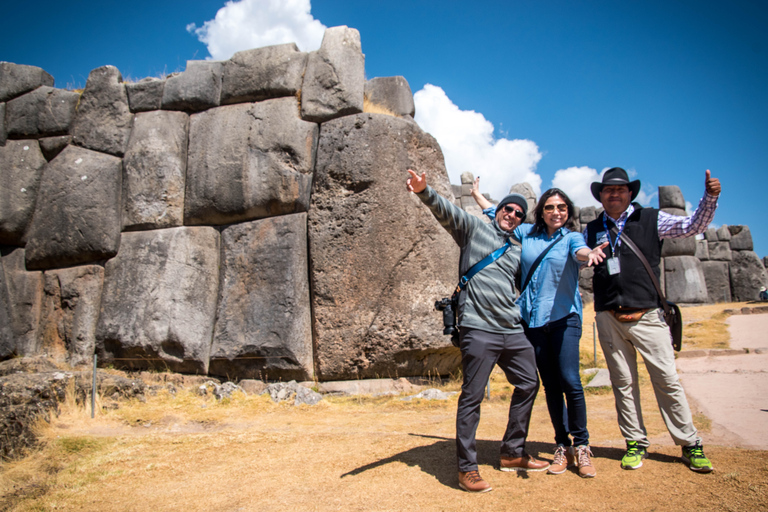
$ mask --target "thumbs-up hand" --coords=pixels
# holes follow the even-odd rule
[[[710,170],[706,170],[705,184],[705,188],[707,193],[713,196],[718,196],[721,191],[721,187],[719,179],[711,177],[711,173]]]

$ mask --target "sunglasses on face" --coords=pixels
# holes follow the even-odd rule
[[[515,208],[510,205],[505,205],[502,210],[506,213],[514,213],[514,214],[517,218],[521,219],[525,216],[524,215],[522,211]]]
[[[558,204],[549,204],[544,206],[543,208],[544,212],[550,213],[554,212],[554,211],[556,207],[559,212],[563,213],[567,212],[568,208],[566,204],[562,203]]]

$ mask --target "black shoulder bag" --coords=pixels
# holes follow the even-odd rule
[[[680,351],[682,343],[682,321],[680,309],[676,304],[667,301],[661,290],[660,285],[648,261],[638,247],[622,232],[620,236],[621,241],[627,245],[639,259],[645,268],[660,298],[664,312],[664,318],[670,330],[671,343],[675,351]],[[618,230],[615,225],[611,230],[615,235],[618,235]]]

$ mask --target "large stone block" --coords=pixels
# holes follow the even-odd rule
[[[24,235],[33,213],[43,167],[46,161],[36,140],[7,141],[6,146],[0,146],[0,209],[0,244],[24,245]]]
[[[184,72],[167,78],[164,87],[162,101],[162,108],[170,110],[181,110],[191,112],[197,112],[220,105],[222,67],[222,63],[218,61],[188,61]]]
[[[123,162],[123,226],[125,230],[153,229],[179,226],[183,225],[183,217],[189,116],[183,112],[161,111],[155,111],[136,114],[131,136]]]
[[[585,226],[597,218],[599,214],[602,210],[602,208],[598,209],[592,206],[588,206],[586,207],[582,207],[580,211],[580,223]]]
[[[526,219],[523,222],[531,224],[535,223],[535,215],[534,210],[537,203],[537,199],[536,194],[532,186],[526,182],[518,183],[511,186],[509,192],[510,194],[515,193],[519,194],[526,198],[526,201],[528,206]]]
[[[701,265],[704,275],[708,294],[709,302],[713,303],[726,302],[731,302],[731,292],[729,263],[724,261],[702,261]]]
[[[96,335],[96,350],[101,364],[130,369],[166,369],[181,373],[203,374],[207,373],[215,316],[219,279],[220,235],[213,227],[180,227],[160,230],[123,233],[120,252],[116,257],[106,263],[103,293]]]
[[[223,63],[221,93],[221,105],[256,101],[287,96],[295,96],[301,87],[308,54],[299,51],[295,43],[285,44],[252,49],[235,53],[230,60]]]
[[[51,161],[68,145],[72,142],[73,138],[69,135],[59,136],[47,137],[38,139],[38,142],[43,155],[47,161]]]
[[[162,107],[162,103],[165,81],[166,80],[152,77],[147,77],[135,83],[125,83],[125,87],[131,112],[144,112],[158,110]]]
[[[700,261],[693,256],[676,256],[664,258],[664,267],[665,291],[668,300],[677,303],[706,303],[708,300],[707,289],[705,280]]]
[[[73,124],[78,103],[80,99],[80,93],[57,89],[47,86],[43,86],[6,103],[6,113],[5,117],[6,127],[8,137],[17,138],[36,138],[50,136],[68,135]]]
[[[754,249],[753,245],[753,241],[749,227],[745,225],[729,225],[728,229],[731,235],[730,244],[730,248],[735,251],[738,250],[752,251]]]
[[[73,129],[74,142],[78,145],[90,149],[122,157],[126,149],[131,130],[133,117],[129,109],[127,94],[119,70],[113,66],[103,66],[90,72],[78,109]]]
[[[8,293],[8,288],[6,282],[5,274],[2,263],[0,266],[0,360],[4,360],[16,354],[16,340],[11,327],[11,320],[12,316],[11,307],[12,303]]]
[[[4,102],[27,93],[41,86],[54,86],[54,78],[48,73],[41,68],[28,65],[21,65],[8,62],[0,62],[0,102]]]
[[[752,251],[733,251],[730,265],[731,285],[732,299],[735,301],[744,301],[759,300],[760,287],[768,285],[768,278],[766,275],[766,271],[756,253]]]
[[[362,52],[359,33],[356,29],[340,26],[326,29],[320,49],[309,54],[303,81],[301,97],[301,117],[308,121],[322,122],[342,116],[352,115],[363,111],[365,75],[364,64],[364,56]]]
[[[704,239],[708,242],[715,242],[719,241],[717,235],[717,230],[712,227],[708,227],[704,234]]]
[[[661,255],[663,257],[680,256],[694,256],[696,253],[696,239],[692,235],[691,237],[672,239],[664,239],[662,244]]]
[[[8,308],[10,315],[10,327],[15,341],[14,354],[21,356],[32,356],[40,354],[40,346],[38,336],[43,294],[43,272],[28,271],[25,265],[24,248],[7,248],[2,251],[1,263],[3,267],[8,300]]]
[[[0,146],[5,145],[7,138],[6,122],[5,121],[6,103],[0,103]]]
[[[709,247],[708,242],[704,239],[696,239],[696,251],[695,256],[701,261],[706,261],[710,259],[709,254]]]
[[[732,255],[729,243],[727,242],[708,242],[708,251],[710,260],[723,261],[732,261]]]
[[[730,230],[728,225],[724,225],[716,230],[717,237],[719,241],[730,242],[731,236]]]
[[[69,146],[45,167],[32,220],[27,231],[26,260],[28,268],[37,270],[63,267],[94,262],[113,257],[119,248],[121,224],[121,197],[122,163],[119,158],[73,146]]]
[[[434,301],[451,294],[458,279],[458,247],[421,202],[404,188],[408,168],[426,171],[434,188],[452,202],[453,198],[439,144],[411,121],[386,115],[362,114],[325,122],[321,133],[309,221],[316,369],[321,380],[446,374],[454,370],[460,361],[459,353],[442,334],[442,316],[434,310]]]
[[[659,186],[658,188],[659,198],[658,196],[659,204],[659,208],[662,209],[672,208],[685,210],[686,206],[683,195],[679,187],[675,185],[669,186]]]
[[[397,115],[415,117],[415,106],[412,91],[406,79],[401,76],[393,76],[391,77],[377,77],[365,82],[364,89],[365,98],[370,102],[374,104],[383,106]]]
[[[593,284],[594,267],[585,267],[580,268],[579,275],[579,287],[583,303],[590,303],[594,301]]]
[[[211,224],[218,225],[306,211],[309,203],[318,133],[318,125],[298,119],[296,98],[279,98],[256,103],[224,106],[191,116],[190,138],[185,201],[185,225]]]
[[[95,335],[100,306],[104,274],[104,267],[92,265],[45,271],[43,309],[39,336],[42,351],[50,357],[67,362],[72,366],[89,365],[93,358],[95,343]]]
[[[222,230],[222,251],[220,296],[210,360],[209,374],[238,379],[257,378],[264,380],[309,380],[313,378],[312,333],[307,252],[307,214],[299,213],[233,225]]]

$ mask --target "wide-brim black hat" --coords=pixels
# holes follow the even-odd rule
[[[623,169],[618,167],[614,167],[605,172],[602,178],[602,182],[593,182],[591,185],[591,192],[597,201],[601,201],[600,197],[600,193],[603,187],[607,185],[627,185],[631,194],[631,202],[635,199],[639,193],[640,189],[640,180],[629,181],[627,172]]]

